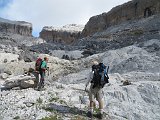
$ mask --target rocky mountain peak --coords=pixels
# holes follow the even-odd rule
[[[83,37],[87,36],[92,35],[97,32],[102,31],[105,29],[106,29],[111,26],[116,25],[129,20],[132,20],[144,18],[160,13],[160,1],[158,0],[134,0],[130,1],[121,5],[115,7],[111,9],[108,13],[104,13],[96,16],[91,17],[85,26],[84,30],[82,31],[82,35]]]
[[[58,28],[59,27],[47,26],[43,27],[42,31],[40,33],[40,37],[44,39],[49,42],[65,43],[69,44],[76,40],[78,37],[79,39],[80,34],[84,27],[83,25],[69,24],[67,25],[66,25],[62,27]]]
[[[18,34],[26,36],[32,36],[32,24],[24,21],[13,21],[1,18],[0,19],[0,32],[12,33],[17,34]]]
[[[73,24],[69,24],[62,27],[58,27],[48,26],[43,27],[42,31],[45,30],[50,31],[54,30],[55,31],[62,31],[65,32],[63,31],[70,32],[74,32],[72,33],[77,32],[81,32],[83,30],[84,26],[82,25]]]

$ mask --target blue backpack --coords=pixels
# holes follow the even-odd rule
[[[92,67],[92,71],[94,71],[93,79],[92,79],[91,83],[93,83],[93,88],[97,87],[102,88],[103,88],[106,83],[109,83],[109,78],[108,74],[109,66],[107,67],[102,63],[97,64],[99,65],[93,65]]]

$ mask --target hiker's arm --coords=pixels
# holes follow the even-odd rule
[[[91,72],[90,73],[87,79],[89,80],[87,82],[85,86],[86,89],[89,83],[90,83],[93,78],[93,76],[94,72],[93,71]]]

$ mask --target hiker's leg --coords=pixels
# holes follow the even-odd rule
[[[89,108],[90,106],[90,112],[93,113],[94,101],[94,96],[90,90],[89,95],[89,99],[90,103]]]
[[[90,112],[93,113],[94,103],[94,101],[90,101]]]
[[[103,118],[103,102],[102,97],[103,97],[101,88],[97,93],[96,98],[99,104],[99,113],[97,117],[101,119]]]
[[[99,102],[99,113],[97,114],[97,118],[102,119],[103,119],[103,101],[101,100],[97,101]]]
[[[93,108],[96,108],[96,103],[97,102],[93,101]]]
[[[38,89],[39,89],[40,85],[40,79],[41,77],[39,72],[37,72],[37,74],[35,82],[35,88]]]
[[[98,101],[99,105],[99,109],[100,113],[103,113],[103,100],[100,100]]]
[[[40,80],[38,84],[38,89],[40,90],[43,84],[44,78],[43,72],[41,70],[39,76],[40,76]]]
[[[102,119],[103,117],[103,106],[102,93],[102,89],[97,89],[96,98],[99,104],[99,113],[97,114],[97,118]]]
[[[36,72],[34,74],[36,78],[34,82],[34,87],[35,89],[38,85],[39,79],[39,74],[40,73]]]
[[[94,101],[94,95],[91,89],[89,91],[89,99],[90,103],[89,108],[87,115],[88,117],[92,118],[93,117],[93,113]]]
[[[41,84],[43,88],[44,86],[44,80],[45,72],[42,72],[41,79]]]
[[[96,98],[99,104],[99,109],[103,109],[103,99],[102,101],[103,96],[102,89],[98,89],[97,91]]]
[[[35,77],[34,83],[34,87],[35,89],[38,85],[39,79],[39,72],[37,71],[33,71],[32,73]]]
[[[89,109],[87,113],[87,116],[90,118],[94,117],[93,116],[93,101],[90,101],[90,104]]]

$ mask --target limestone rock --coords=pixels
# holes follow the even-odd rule
[[[0,53],[0,63],[5,63],[13,61],[18,61],[18,59],[19,55],[14,54],[10,53]]]
[[[6,87],[4,88],[10,89],[16,87],[20,86],[19,85],[19,81],[4,81],[6,82],[2,85]]]
[[[125,119],[134,120],[154,120],[160,117],[159,105],[160,105],[159,97],[160,89],[160,73],[159,75],[160,67],[160,56],[157,56],[158,49],[154,49],[153,45],[155,44],[159,46],[160,44],[159,40],[152,40],[140,43],[141,44],[124,47],[120,49],[106,51],[103,53],[93,55],[86,58],[82,58],[79,60],[72,61],[61,59],[47,55],[40,55],[39,57],[43,58],[45,56],[49,57],[48,65],[52,74],[48,76],[45,82],[45,89],[42,91],[37,91],[33,88],[23,89],[19,90],[18,85],[14,90],[6,91],[1,91],[0,104],[0,119],[5,120],[16,118],[28,120],[32,120],[41,119],[47,117],[55,115],[59,118],[64,120],[69,119],[73,119],[77,117],[77,115],[84,117],[81,119],[88,119],[84,116],[81,116],[88,110],[89,100],[88,93],[85,92],[85,85],[88,80],[87,79],[92,66],[91,61],[96,60],[110,66],[109,75],[110,80],[110,84],[105,85],[103,89],[104,112],[105,116],[104,120],[127,120]],[[20,76],[16,76],[11,78],[7,78],[8,81],[15,80],[22,80],[26,81],[28,80],[32,80],[31,77]],[[130,81],[133,84],[129,85],[122,85],[122,81],[126,80]],[[57,75],[57,77],[59,73],[59,80],[54,81],[50,76]],[[75,71],[75,67],[79,68],[79,71]],[[47,84],[49,80],[51,83]],[[150,51],[153,49],[151,53]],[[97,103],[96,106],[98,108]]]
[[[2,85],[6,87],[4,88],[12,89],[10,88],[19,87],[24,88],[33,87],[34,86],[34,82],[35,78],[36,77],[32,76],[18,75],[19,76],[14,76],[6,79],[5,83]]]
[[[4,32],[8,33],[6,32],[11,33],[18,34],[26,36],[32,36],[32,24],[30,23],[28,23],[24,21],[13,21],[1,18],[0,19],[0,32]]]
[[[24,88],[29,88],[34,87],[34,80],[22,80],[20,83],[20,87],[26,89]]]
[[[5,73],[9,75],[12,75],[12,71],[8,70],[10,69],[5,69],[4,72]]]
[[[44,39],[48,42],[63,43],[69,44],[73,42],[80,37],[80,34],[83,28],[83,26],[79,26],[75,24],[70,24],[72,25],[68,25],[61,27],[63,28],[56,28],[45,26],[47,27],[43,27],[42,31],[40,33],[40,37]]]
[[[0,77],[3,79],[9,78],[7,77],[10,76],[6,73],[2,73],[1,75],[0,73]]]
[[[124,82],[123,80],[123,85],[130,85],[132,83],[130,81],[126,80]]]
[[[82,32],[82,36],[84,37],[87,36],[92,35],[97,32],[101,31],[108,28],[110,26],[115,25],[121,23],[125,21],[137,19],[148,17],[152,15],[159,14],[160,12],[160,1],[158,0],[133,0],[121,5],[120,5],[111,9],[108,13],[104,13],[96,16],[91,17],[85,26],[85,27]]]

